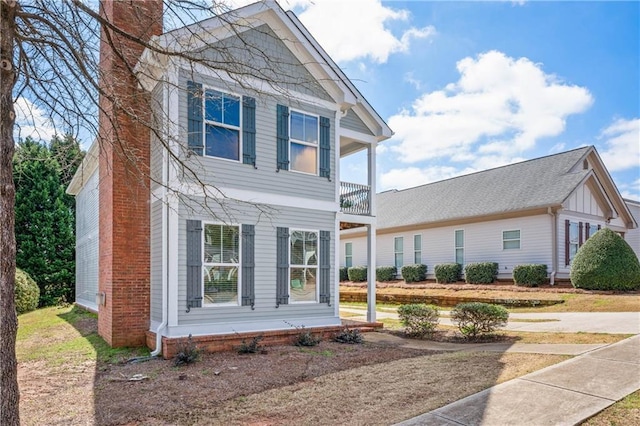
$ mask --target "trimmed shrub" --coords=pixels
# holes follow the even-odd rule
[[[28,273],[20,269],[16,268],[15,277],[15,301],[16,311],[18,315],[34,310],[37,308],[39,300],[40,292],[39,288],[37,284]]]
[[[516,285],[530,287],[536,287],[545,283],[547,278],[547,264],[527,264],[525,265],[517,265],[513,270],[513,280]]]
[[[629,291],[640,289],[640,263],[632,248],[620,235],[607,228],[603,228],[586,241],[580,248],[571,262],[570,277],[573,286],[577,288],[596,290],[606,290]]]
[[[467,338],[471,339],[483,334],[489,334],[494,332],[497,328],[505,326],[507,323],[509,315],[507,309],[502,306],[478,302],[471,302],[469,303],[461,303],[455,306],[451,313],[452,322],[457,325],[461,333]]]
[[[481,262],[477,263],[470,263],[466,265],[464,269],[465,273],[465,282],[472,284],[487,284],[495,282],[498,272],[498,263],[492,262]]]
[[[376,280],[381,282],[390,281],[395,279],[397,272],[397,268],[394,266],[382,266],[376,268]]]
[[[444,264],[440,264],[435,266],[434,271],[437,283],[453,283],[459,281],[462,270],[462,266],[457,263],[446,263]]]
[[[398,311],[399,317],[402,324],[405,328],[405,332],[410,335],[421,337],[433,332],[437,326],[439,321],[439,311],[437,307],[433,305],[419,304],[407,304],[399,306]]]
[[[349,279],[348,274],[348,268],[346,267],[341,267],[339,270],[339,279],[341,282],[350,280]]]
[[[346,327],[344,328],[333,336],[333,341],[340,343],[347,344],[359,344],[363,343],[363,338],[362,334],[358,328],[350,329]]]
[[[412,265],[406,265],[401,268],[402,277],[406,283],[417,282],[426,280],[427,265],[421,264],[414,264]]]
[[[362,282],[367,280],[367,267],[365,266],[356,266],[348,268],[348,279],[353,282]]]

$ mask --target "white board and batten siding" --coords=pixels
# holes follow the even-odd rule
[[[325,303],[290,303],[276,308],[276,271],[277,227],[287,227],[291,230],[331,231],[330,264],[335,265],[335,212],[331,212],[285,207],[267,207],[268,213],[261,213],[258,208],[249,204],[228,200],[225,203],[226,212],[233,212],[230,217],[214,202],[209,201],[210,210],[202,208],[204,199],[183,197],[179,210],[178,263],[178,325],[167,330],[170,336],[229,333],[245,331],[266,331],[275,327],[284,329],[294,326],[337,325],[341,322],[335,315],[336,296],[333,292],[334,280],[333,266],[330,277],[331,299],[331,306]],[[200,308],[193,308],[187,313],[187,297],[186,278],[187,274],[186,233],[186,223],[188,219],[214,223],[224,223],[237,225],[246,224],[255,224],[255,310],[248,306],[204,306]]]
[[[76,304],[97,312],[96,295],[98,291],[99,269],[99,195],[98,184],[99,174],[97,168],[76,196]]]
[[[423,264],[427,265],[427,279],[434,279],[434,267],[438,264],[455,262],[455,230],[464,230],[464,263],[481,262],[497,262],[499,266],[499,278],[509,278],[515,266],[521,264],[546,264],[549,272],[552,268],[552,260],[551,215],[536,215],[526,217],[471,223],[460,225],[418,229],[396,233],[378,233],[376,260],[378,266],[394,266],[395,253],[394,248],[395,237],[403,237],[403,265],[414,264],[414,235],[421,235],[422,241],[421,259]],[[344,267],[344,244],[350,241],[353,245],[353,265],[366,265],[366,237],[353,238],[346,235],[341,240],[341,254],[340,265]],[[520,230],[520,249],[503,249],[503,231],[513,231]]]

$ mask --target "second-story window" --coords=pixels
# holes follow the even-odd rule
[[[295,111],[290,111],[290,156],[291,170],[312,174],[317,174],[318,162],[318,137],[319,129],[317,116],[310,115]]]
[[[240,160],[241,108],[241,104],[240,97],[214,90],[206,89],[204,99],[205,139],[205,155],[215,157],[238,161]]]

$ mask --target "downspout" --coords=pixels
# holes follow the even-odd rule
[[[555,276],[557,272],[558,252],[557,224],[557,212],[552,209],[552,207],[548,207],[547,213],[550,215],[551,219],[552,250],[552,270],[549,275],[550,283],[553,286],[555,283]]]
[[[169,209],[168,202],[167,190],[169,171],[169,163],[168,146],[163,146],[163,152],[162,189],[162,284],[162,321],[155,331],[156,339],[155,349],[150,354],[151,358],[162,354],[162,332],[166,329],[168,322],[168,285],[169,281],[168,276],[168,236],[169,232],[168,209]],[[169,96],[167,86],[163,92],[163,111],[169,111]],[[166,134],[169,135],[169,123],[167,122]]]

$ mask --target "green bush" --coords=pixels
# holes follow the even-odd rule
[[[483,334],[489,334],[494,332],[496,328],[506,326],[509,315],[507,309],[502,306],[478,302],[471,302],[469,303],[461,303],[455,306],[451,313],[452,322],[457,325],[461,333],[467,338],[471,339]]]
[[[340,343],[347,344],[359,344],[363,343],[363,338],[362,334],[358,328],[350,329],[345,326],[340,332],[336,333],[333,337],[333,341]]]
[[[439,311],[437,307],[433,305],[419,304],[407,304],[399,306],[398,311],[399,317],[402,324],[405,328],[406,333],[415,336],[421,337],[433,332],[437,326],[439,321]]]
[[[406,265],[401,268],[402,277],[406,283],[426,281],[427,265],[421,264],[414,264],[412,265]]]
[[[39,300],[40,292],[39,288],[36,282],[32,279],[30,275],[20,269],[16,268],[15,277],[15,301],[16,311],[18,315],[24,313],[34,310],[37,308]]]
[[[472,284],[486,284],[494,282],[498,273],[498,263],[492,262],[481,262],[477,263],[470,263],[466,265],[464,269],[465,273],[465,282]]]
[[[516,285],[530,287],[536,287],[545,283],[547,278],[547,264],[527,264],[525,265],[517,265],[513,270],[513,280]]]
[[[365,266],[356,266],[348,268],[348,277],[350,281],[355,282],[362,282],[367,280],[367,267]]]
[[[457,263],[446,263],[444,264],[439,264],[435,266],[434,271],[435,276],[438,283],[453,283],[459,281],[462,270],[462,266]]]
[[[376,280],[381,282],[390,281],[395,279],[397,272],[397,268],[394,266],[382,266],[376,268]]]
[[[640,289],[640,263],[632,248],[620,235],[607,228],[603,228],[586,241],[580,248],[571,262],[570,277],[573,287],[594,290],[606,290],[629,291]]]
[[[348,268],[346,267],[341,267],[339,270],[339,279],[341,282],[350,280],[349,279],[348,274]]]

